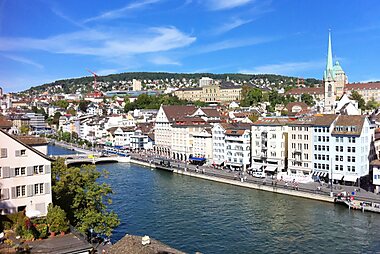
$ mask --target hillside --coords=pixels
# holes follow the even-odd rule
[[[98,76],[97,81],[98,89],[102,91],[117,90],[123,90],[130,89],[133,79],[141,80],[143,89],[145,90],[152,89],[165,89],[168,87],[193,87],[198,85],[198,80],[202,77],[208,77],[217,80],[229,80],[239,84],[246,84],[248,83],[265,87],[276,88],[288,87],[295,86],[298,82],[298,78],[271,74],[256,74],[254,75],[233,73],[229,74],[195,73],[191,74],[183,73],[148,72],[128,72],[126,73],[114,74],[103,76]],[[61,80],[33,87],[23,92],[30,94],[39,94],[43,92],[56,93],[83,93],[91,91],[93,88],[92,84],[95,79],[91,76],[87,76],[85,77]],[[309,78],[302,81],[305,86],[313,86],[320,83],[320,80]]]

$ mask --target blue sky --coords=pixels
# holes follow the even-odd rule
[[[380,1],[374,0],[357,1],[343,0],[330,1],[326,0],[280,0],[276,1],[258,0],[143,0],[136,1],[55,0],[0,0],[0,85],[7,91],[18,91],[40,84],[60,79],[90,75],[85,69],[90,69],[101,75],[132,71],[203,72],[222,73],[271,73],[304,77],[322,78],[326,55],[328,30],[332,29],[333,55],[341,64],[348,76],[350,82],[380,80],[380,66],[378,62],[380,54]]]

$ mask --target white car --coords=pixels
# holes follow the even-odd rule
[[[266,178],[266,174],[262,171],[252,171],[251,174],[253,177],[262,178]]]

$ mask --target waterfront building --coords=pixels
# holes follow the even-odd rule
[[[171,134],[172,141],[171,144],[171,157],[177,160],[185,161],[190,159],[195,156],[194,145],[194,135],[196,135],[200,138],[199,134],[206,128],[210,128],[210,125],[200,117],[192,117],[188,116],[190,117],[185,117],[179,118],[172,124],[171,129],[172,129]]]
[[[44,130],[46,126],[45,118],[44,115],[37,113],[28,113],[24,115],[30,119],[29,124],[33,131],[34,130]]]
[[[371,178],[373,186],[374,186],[374,193],[379,194],[380,192],[380,160],[378,159],[374,160],[370,163],[371,168],[370,172],[372,172]]]
[[[303,117],[289,123],[288,130],[288,172],[292,174],[301,175],[311,175],[312,169],[312,149],[313,151],[312,142],[312,135],[313,117]]]
[[[369,162],[376,158],[375,157],[373,146],[373,140],[374,136],[373,131],[370,127],[370,123],[367,117],[359,115],[355,116],[339,115],[334,125],[331,135],[332,139],[331,154],[333,163],[333,180],[348,182],[355,184],[361,177],[369,175]]]
[[[196,110],[195,106],[172,105],[161,105],[156,117],[154,129],[155,141],[155,145],[154,150],[155,148],[156,153],[167,156],[171,156],[172,154],[171,147],[172,149],[172,126],[176,120],[182,117],[193,114]]]
[[[213,157],[213,163],[211,163],[215,166],[225,166],[225,163],[227,159],[226,148],[225,133],[228,128],[229,128],[230,124],[224,123],[218,123],[214,124],[211,131],[212,133],[212,146],[213,154],[212,159]]]
[[[331,177],[331,170],[333,167],[333,163],[332,159],[334,155],[332,149],[333,151],[333,142],[331,134],[333,130],[335,122],[338,116],[333,114],[319,115],[314,116],[312,130],[312,143],[313,147],[312,162],[313,168],[312,172],[313,176],[318,177],[323,180],[328,181]]]
[[[30,137],[21,139],[15,136],[10,135],[4,131],[0,129],[0,180],[1,178],[0,214],[7,214],[25,210],[28,213],[38,216],[46,216],[48,204],[52,202],[51,185],[51,163],[52,159],[46,156],[47,146],[47,142],[40,139],[34,140]]]
[[[211,127],[201,128],[200,132],[193,133],[193,140],[194,138],[193,147],[193,153],[194,151],[193,157],[196,159],[205,159],[205,162],[210,165],[213,161],[213,144]]]
[[[261,170],[270,174],[278,172],[283,172],[287,170],[288,148],[288,125],[291,119],[284,117],[267,117],[260,119],[254,123],[251,129],[251,133],[252,141],[251,145],[252,165],[253,170]]]
[[[251,154],[251,138],[250,134],[251,124],[244,124],[240,123],[240,124],[231,125],[224,133],[225,137],[226,162],[226,166],[231,169],[240,170],[246,171],[245,170],[250,167],[251,161],[250,162]]]
[[[106,130],[109,134],[109,139],[108,139],[112,144],[112,146],[117,147],[121,147],[130,148],[131,144],[131,137],[136,134],[135,133],[134,128],[130,127],[112,127]]]
[[[130,148],[133,150],[151,150],[153,149],[154,141],[149,135],[145,134],[143,134],[141,130],[136,130],[133,135],[130,136]]]

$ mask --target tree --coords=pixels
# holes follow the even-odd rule
[[[29,126],[27,125],[22,125],[20,128],[21,135],[22,134],[28,134],[30,130]]]
[[[64,163],[64,159],[60,158],[52,164],[52,181],[53,203],[61,207],[66,213],[70,223],[85,234],[89,229],[93,229],[97,233],[109,236],[112,234],[112,230],[120,224],[117,214],[107,209],[107,204],[111,204],[113,200],[108,196],[113,193],[111,188],[108,184],[99,182],[99,177],[107,177],[108,171],[98,172],[94,165],[83,165],[80,167],[67,167]]]
[[[67,108],[69,104],[66,100],[57,100],[59,101],[55,101],[53,104],[61,108],[66,109],[67,109]]]
[[[247,91],[245,96],[241,101],[241,106],[245,107],[253,105],[257,105],[258,103],[263,101],[263,95],[261,90],[257,88],[252,88],[248,92]]]
[[[302,94],[301,97],[301,101],[305,103],[309,106],[313,106],[315,104],[313,96],[309,94]]]
[[[366,109],[366,106],[365,101],[361,95],[356,91],[352,91],[351,94],[350,98],[351,100],[355,100],[359,103],[358,104],[359,109],[364,110]]]
[[[78,108],[79,106],[79,108],[82,112],[86,112],[88,106],[91,102],[90,101],[82,100],[79,102]]]
[[[376,100],[372,97],[367,103],[366,105],[366,109],[371,110],[377,109],[379,107],[379,103],[375,101]]]

